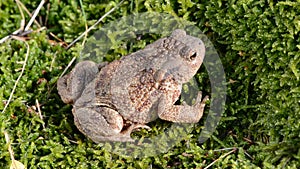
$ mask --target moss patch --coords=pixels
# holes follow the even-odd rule
[[[37,18],[41,25],[47,27],[47,30],[30,33],[27,42],[30,47],[30,52],[24,73],[18,84],[8,108],[0,116],[0,168],[9,168],[11,160],[4,134],[5,130],[9,135],[15,159],[21,162],[28,168],[186,168],[203,168],[215,161],[213,168],[300,168],[299,120],[300,116],[300,54],[299,50],[300,12],[300,2],[288,1],[272,1],[266,0],[256,1],[248,0],[226,1],[214,0],[208,1],[202,0],[194,2],[188,0],[172,1],[156,1],[152,0],[134,1],[125,1],[123,5],[105,19],[101,25],[133,13],[151,11],[167,13],[195,23],[210,39],[220,54],[226,74],[228,85],[226,109],[217,130],[209,140],[202,144],[197,143],[197,139],[201,130],[200,124],[182,141],[166,153],[158,156],[135,159],[122,157],[112,154],[104,149],[102,144],[95,144],[80,133],[74,125],[71,106],[63,104],[56,91],[56,81],[73,56],[78,57],[82,45],[79,43],[67,51],[57,43],[51,43],[57,41],[50,33],[54,34],[65,42],[69,43],[85,30],[85,23],[91,25],[114,6],[117,2],[107,0],[101,4],[91,0],[83,1],[83,7],[78,1],[56,0],[51,0],[45,4]],[[10,40],[0,45],[0,111],[4,108],[20,73],[27,49],[25,43],[14,40]],[[22,17],[14,0],[0,1],[0,38],[8,35],[19,28]],[[22,1],[29,11],[33,11],[40,2]],[[43,120],[40,119],[36,105],[36,99],[40,104]],[[143,44],[148,43],[149,39],[142,39]],[[27,23],[31,18],[25,14]],[[36,30],[38,26],[31,27]]]

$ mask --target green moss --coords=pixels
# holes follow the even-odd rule
[[[56,81],[73,56],[78,57],[81,47],[79,43],[67,51],[58,45],[52,45],[48,39],[55,40],[50,35],[50,31],[66,42],[70,42],[85,30],[85,22],[90,26],[99,18],[114,6],[118,2],[108,1],[100,3],[91,0],[83,1],[84,16],[79,2],[75,1],[50,0],[41,10],[38,20],[42,20],[47,30],[30,34],[27,42],[30,46],[30,52],[24,73],[17,86],[11,102],[5,112],[0,115],[0,168],[8,168],[11,161],[10,156],[3,132],[7,131],[10,137],[15,158],[29,168],[173,168],[203,168],[233,149],[225,150],[219,149],[237,147],[235,151],[220,159],[211,167],[216,168],[300,168],[300,143],[299,107],[300,93],[299,83],[300,71],[299,43],[300,19],[300,3],[292,1],[248,0],[224,1],[218,0],[193,2],[188,0],[172,1],[155,1],[151,0],[137,1],[125,1],[123,5],[105,19],[100,26],[123,16],[147,11],[164,12],[189,21],[200,27],[211,40],[220,54],[226,74],[228,85],[226,109],[217,130],[209,140],[202,144],[197,143],[202,127],[201,123],[197,124],[192,132],[172,149],[158,156],[141,158],[137,160],[130,158],[118,156],[107,151],[104,144],[95,144],[80,133],[74,125],[71,106],[63,104],[56,91]],[[27,49],[25,43],[14,40],[10,40],[0,45],[0,110],[2,110],[12,91],[14,85],[20,73]],[[0,38],[4,37],[20,27],[21,15],[14,1],[0,1]],[[128,51],[116,47],[107,60],[112,60],[119,56],[138,49],[159,36],[151,35],[132,45]],[[24,5],[32,12],[38,5],[38,1],[34,2],[23,0]],[[36,106],[36,99],[40,102],[43,121],[38,117]],[[153,125],[153,132],[157,132],[157,128],[168,126],[167,123],[159,122]],[[200,72],[196,77],[198,81],[208,84],[201,77],[207,77],[206,73]],[[200,88],[209,92],[210,88],[204,86]],[[150,134],[142,131],[136,135]],[[26,15],[27,22],[31,19]],[[33,28],[38,29],[34,24]]]
[[[289,2],[280,2],[276,3],[264,1],[248,1],[246,2],[238,2],[233,4],[225,3],[221,4],[213,3],[209,6],[206,16],[210,18],[210,24],[213,30],[216,31],[220,38],[219,43],[225,41],[230,43],[227,47],[226,57],[236,56],[231,65],[236,71],[228,75],[228,77],[238,82],[231,84],[231,89],[243,86],[241,99],[234,99],[231,105],[235,104],[235,107],[240,107],[243,109],[238,110],[234,108],[231,112],[240,118],[250,118],[255,121],[240,119],[245,122],[240,124],[243,126],[251,126],[246,131],[250,134],[254,141],[261,144],[257,147],[251,147],[257,152],[257,156],[263,157],[257,159],[265,162],[263,164],[275,165],[279,164],[284,165],[290,160],[296,160],[299,147],[299,138],[300,126],[294,121],[298,121],[300,109],[299,104],[300,94],[297,90],[299,85],[299,78],[298,71],[300,67],[299,49],[296,44],[299,44],[299,27],[297,23],[299,14],[299,3]],[[230,95],[234,98],[238,98],[234,90]],[[239,52],[243,53],[240,57]]]

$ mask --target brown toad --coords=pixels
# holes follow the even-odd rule
[[[194,76],[201,65],[205,55],[205,47],[203,42],[198,38],[187,35],[185,31],[178,29],[173,31],[170,37],[162,38],[151,44],[147,45],[144,49],[123,57],[108,64],[104,63],[98,65],[91,61],[85,61],[79,62],[71,72],[58,80],[58,91],[62,99],[66,103],[73,104],[73,113],[75,123],[79,130],[95,142],[108,141],[133,141],[130,134],[134,128],[147,127],[145,124],[158,118],[172,122],[185,123],[197,123],[202,116],[207,98],[206,96],[201,102],[201,92],[199,92],[194,105],[190,106],[185,103],[181,105],[174,105],[181,93],[182,84],[187,82]]]

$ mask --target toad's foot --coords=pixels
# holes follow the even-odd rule
[[[133,131],[137,131],[141,128],[144,128],[148,130],[152,130],[151,129],[149,126],[142,124],[132,124],[131,126],[121,133],[125,133],[130,135]]]

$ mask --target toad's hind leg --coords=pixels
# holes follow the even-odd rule
[[[122,142],[133,141],[133,140],[130,136],[130,132],[124,132],[126,133],[121,132],[123,127],[123,119],[121,115],[116,111],[110,108],[106,107],[99,107],[95,108],[80,108],[76,110],[76,114],[75,112],[73,112],[74,116],[74,120],[76,125],[79,130],[95,142],[97,143],[105,141],[117,141]]]

